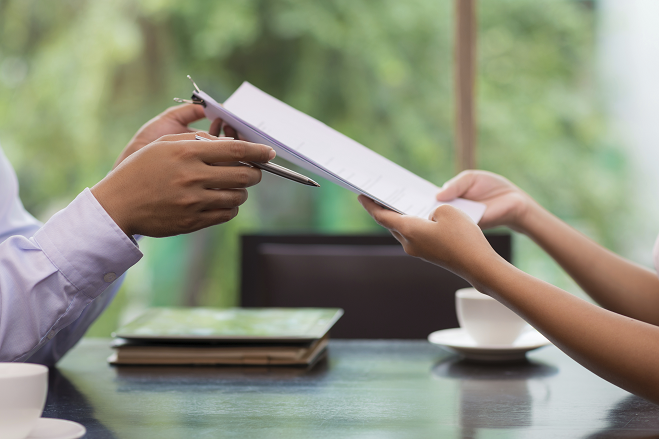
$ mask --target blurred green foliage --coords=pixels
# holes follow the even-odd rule
[[[171,104],[173,96],[188,97],[192,87],[184,75],[191,74],[200,86],[218,100],[224,100],[244,79],[439,185],[453,175],[452,1],[427,0],[329,0],[317,3],[300,0],[236,0],[181,2],[172,0],[116,1],[66,0],[0,0],[0,142],[18,172],[23,200],[28,209],[43,219],[107,174],[116,156],[141,124]],[[626,165],[621,148],[609,138],[601,112],[594,69],[596,15],[591,1],[490,0],[479,2],[479,73],[478,77],[479,167],[503,174],[536,197],[545,206],[611,248],[618,248],[616,228],[625,209]],[[349,192],[328,183],[317,191],[266,175],[262,184],[250,190],[250,198],[235,221],[190,235],[142,242],[146,260],[133,269],[121,295],[91,333],[105,335],[115,326],[120,314],[151,305],[230,305],[236,303],[239,233],[289,231],[358,232],[379,230]],[[528,271],[569,288],[563,274],[523,238],[517,248],[517,264]]]

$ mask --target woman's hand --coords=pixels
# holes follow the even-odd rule
[[[203,109],[200,105],[190,104],[185,104],[169,108],[143,125],[134,136],[119,156],[114,165],[113,169],[129,156],[147,145],[168,134],[179,134],[199,131],[191,129],[188,125],[205,117]]]
[[[488,207],[478,225],[485,229],[502,225],[507,226],[516,231],[524,232],[524,220],[527,212],[535,203],[531,197],[504,177],[485,171],[468,170],[462,172],[444,184],[437,196],[437,201],[449,201],[459,197],[484,203]]]
[[[482,265],[495,258],[500,258],[490,245],[480,229],[465,213],[449,205],[444,205],[437,208],[428,220],[411,216],[401,215],[378,205],[367,197],[360,195],[359,201],[374,219],[377,223],[390,230],[393,235],[403,246],[406,253],[418,257],[447,269],[469,281]]]

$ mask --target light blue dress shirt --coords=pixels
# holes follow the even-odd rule
[[[42,224],[25,210],[18,196],[18,183],[13,169],[0,147],[0,361],[25,361],[53,365],[80,339],[91,324],[113,299],[121,283],[123,274],[143,256],[140,250],[114,222],[87,188],[67,207]]]

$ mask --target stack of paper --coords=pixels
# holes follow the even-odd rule
[[[148,311],[137,319],[116,331],[112,346],[116,351],[108,360],[111,364],[124,365],[192,365],[196,364],[215,365],[311,365],[324,355],[329,339],[328,331],[344,312],[339,309],[300,308],[293,309],[273,308],[263,309],[155,308]]]
[[[206,93],[194,91],[193,95],[204,101],[206,116],[212,120],[220,118],[237,130],[248,141],[265,144],[274,148],[278,156],[339,185],[355,193],[365,195],[382,205],[403,214],[427,218],[441,203],[434,198],[440,188],[317,120],[289,106],[248,83],[244,82],[222,106]],[[462,199],[457,199],[448,203],[462,210],[477,223],[486,209],[484,204]]]

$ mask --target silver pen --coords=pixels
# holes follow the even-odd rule
[[[290,180],[303,184],[316,187],[321,187],[318,183],[311,179],[303,175],[281,166],[270,162],[249,162],[239,161],[239,163],[243,165],[260,169]],[[212,140],[198,135],[195,135],[195,140],[212,141]]]

